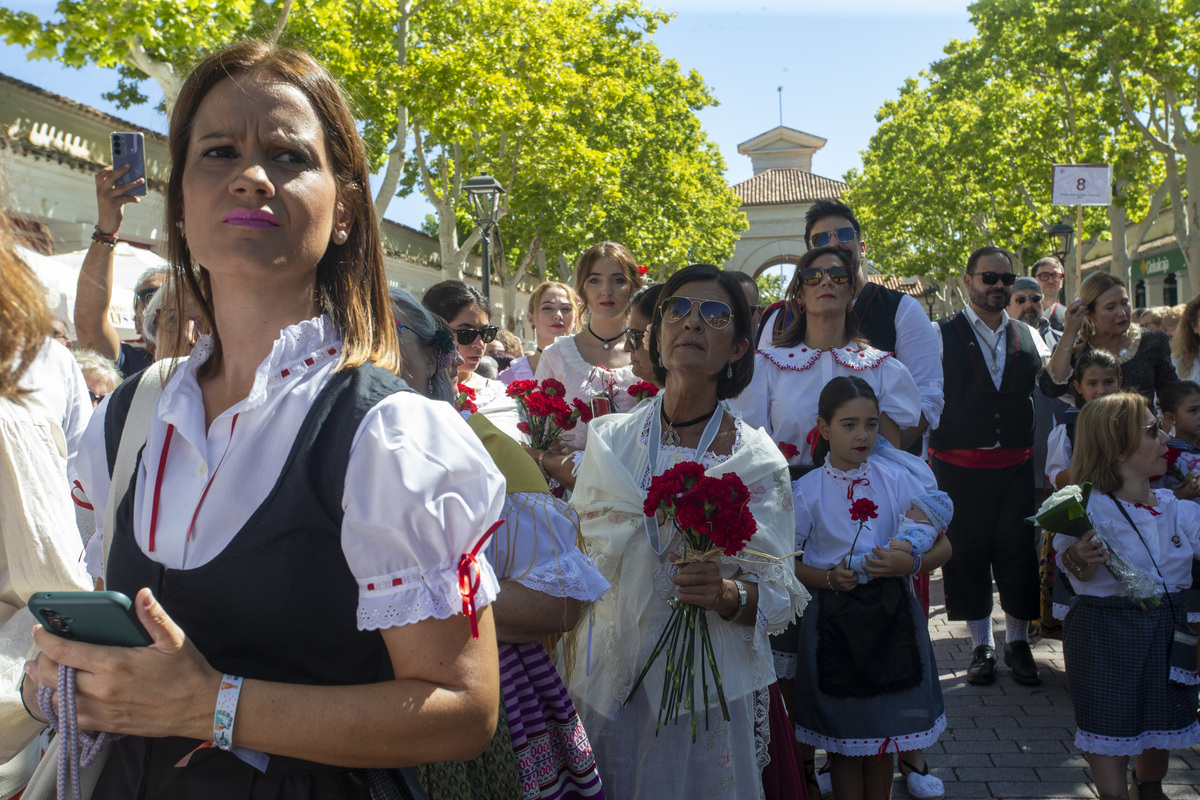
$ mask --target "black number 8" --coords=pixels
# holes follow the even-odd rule
[[[1086,188],[1086,179],[1080,177],[1077,181],[1077,191],[1084,191]]]

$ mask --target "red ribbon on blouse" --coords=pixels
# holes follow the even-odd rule
[[[855,478],[849,483],[847,493],[847,500],[854,501],[854,490],[856,485],[860,485],[869,486],[869,479],[864,477],[860,478]]]
[[[470,552],[462,555],[458,567],[458,575],[459,589],[462,600],[463,614],[469,618],[471,624],[473,640],[479,638],[477,611],[474,596],[480,586],[482,577],[477,557],[479,553],[496,530],[506,522],[504,518],[498,520],[484,533]]]

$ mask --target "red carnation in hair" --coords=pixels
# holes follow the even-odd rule
[[[640,275],[645,275],[649,273],[649,268],[644,265],[638,264],[636,266],[637,270]]]

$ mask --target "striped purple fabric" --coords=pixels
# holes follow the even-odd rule
[[[522,786],[522,800],[592,798],[604,797],[591,746],[571,699],[546,650],[539,642],[517,645],[499,644],[500,676],[509,728]]]

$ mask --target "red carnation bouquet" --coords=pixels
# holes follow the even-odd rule
[[[640,403],[646,399],[655,397],[659,391],[657,386],[647,381],[640,381],[630,386],[626,391],[631,397],[635,398],[636,402]]]
[[[718,478],[705,475],[703,466],[695,462],[682,462],[652,479],[643,510],[647,516],[659,515],[666,520],[673,520],[683,539],[683,556],[677,564],[709,560],[720,555],[733,556],[742,551],[755,534],[757,526],[749,507],[750,491],[736,474],[728,473]],[[696,708],[695,691],[696,661],[699,665],[706,731],[708,727],[708,674],[710,670],[724,721],[730,718],[708,625],[708,615],[699,607],[670,598],[673,610],[665,628],[625,701],[626,706],[659,656],[667,650],[663,691],[655,733],[664,720],[677,720],[680,707],[692,713]],[[693,712],[690,721],[693,743],[698,732]]]
[[[456,394],[454,402],[456,410],[460,412],[467,411],[474,414],[478,410],[475,403],[476,395],[476,391],[472,388],[462,383],[458,383],[456,389]]]
[[[519,431],[530,436],[531,446],[543,450],[547,449],[563,431],[573,429],[580,419],[586,424],[592,419],[591,409],[576,397],[569,405],[565,399],[566,391],[561,381],[548,377],[539,384],[536,380],[516,380],[507,387],[507,394],[517,401],[522,419],[518,426]]]

